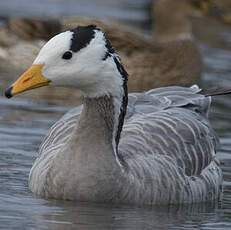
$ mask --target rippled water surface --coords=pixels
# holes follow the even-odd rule
[[[216,98],[211,109],[211,118],[213,125],[221,138],[221,147],[218,153],[224,175],[224,192],[222,200],[219,204],[200,204],[177,207],[147,207],[141,208],[116,205],[103,205],[46,200],[35,197],[28,189],[27,183],[29,171],[34,160],[40,143],[50,126],[63,114],[79,101],[68,99],[68,107],[65,99],[60,94],[57,89],[48,100],[35,96],[33,91],[11,100],[0,97],[0,229],[98,229],[205,229],[231,229],[231,96],[221,96]],[[213,85],[231,85],[231,31],[229,27],[219,28],[219,37],[222,44],[208,44],[204,42],[200,44],[206,66],[204,75],[200,85],[206,88]],[[27,7],[29,0],[18,1],[11,0],[9,1],[0,1],[0,10],[13,14],[15,9],[20,15],[24,8],[14,7],[21,2]],[[113,6],[114,12],[119,12],[117,17],[121,18],[124,12],[131,11],[129,3],[134,1],[126,1],[125,7],[121,7],[121,1],[99,1],[105,3],[104,7],[108,9]],[[34,14],[39,14],[39,4],[42,2],[48,5],[55,1],[58,5],[53,11],[61,12],[60,4],[64,4],[64,0],[45,0],[41,1],[30,1],[38,5]],[[12,81],[11,74],[1,72],[0,84],[1,90]],[[78,1],[83,3],[80,8],[75,5],[75,1],[68,1],[80,11],[90,9],[89,15],[94,8],[89,1]],[[144,14],[143,10],[137,10],[130,14],[138,21],[142,19]],[[101,14],[100,7],[98,7],[95,14]],[[24,9],[26,13],[29,8]],[[49,12],[49,7],[45,10]],[[214,31],[218,31],[215,26]]]

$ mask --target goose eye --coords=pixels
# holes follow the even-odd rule
[[[65,59],[71,59],[72,57],[72,52],[71,51],[67,51],[63,54],[62,58]]]

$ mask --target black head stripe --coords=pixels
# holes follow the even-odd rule
[[[72,35],[70,50],[74,52],[77,52],[83,48],[87,46],[94,37],[95,35],[95,31],[93,30],[100,30],[94,25],[90,25],[88,26],[79,26],[74,29],[71,30],[72,33],[73,31],[73,37]]]

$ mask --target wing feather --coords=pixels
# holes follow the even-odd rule
[[[138,167],[140,158],[148,158],[156,159],[157,156],[170,157],[178,167],[182,169],[185,174],[189,176],[198,175],[213,161],[217,144],[217,139],[215,134],[207,119],[208,112],[211,101],[210,97],[206,97],[199,94],[200,90],[196,85],[190,88],[180,87],[169,87],[154,89],[144,93],[134,93],[129,95],[129,102],[125,122],[121,136],[119,147],[119,154],[130,168],[134,163]],[[77,123],[82,107],[77,107],[65,115],[56,123],[52,127],[41,145],[39,153],[45,156],[67,141]]]

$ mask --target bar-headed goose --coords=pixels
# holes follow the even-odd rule
[[[222,181],[222,173],[215,154],[217,143],[216,136],[207,118],[211,99],[200,94],[200,90],[196,85],[190,88],[178,87],[170,87],[154,89],[143,93],[127,94],[127,84],[128,76],[118,56],[103,32],[95,26],[77,27],[77,28],[57,35],[53,38],[43,47],[32,65],[6,92],[6,96],[10,97],[24,91],[47,85],[72,87],[70,90],[81,90],[84,97],[83,106],[78,107],[67,114],[52,127],[40,148],[39,155],[31,170],[29,180],[29,186],[32,192],[42,197],[84,201],[123,203],[145,205],[200,202],[215,199],[219,197]]]

